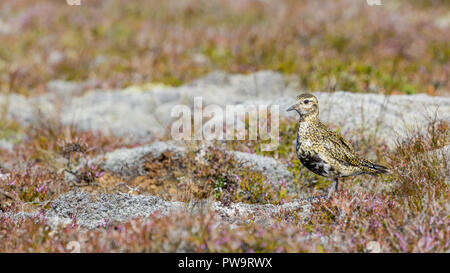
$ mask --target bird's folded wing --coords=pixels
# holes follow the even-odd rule
[[[334,132],[331,133],[333,134],[329,134],[326,138],[323,139],[323,146],[329,155],[334,159],[345,165],[357,166],[360,165],[360,160],[350,143],[341,136]]]

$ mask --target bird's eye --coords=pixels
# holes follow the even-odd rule
[[[304,104],[308,104],[309,102],[309,100],[304,100],[303,102]]]

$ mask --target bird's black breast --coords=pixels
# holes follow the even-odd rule
[[[315,173],[316,174],[326,177],[330,175],[333,170],[333,169],[327,162],[323,160],[316,154],[313,155],[309,154],[310,155],[300,156],[298,157],[301,163],[309,170]]]
[[[324,176],[326,177],[332,174],[334,168],[326,161],[319,156],[315,151],[311,150],[302,149],[301,146],[300,136],[298,136],[296,145],[297,155],[301,163],[309,170],[318,175]]]

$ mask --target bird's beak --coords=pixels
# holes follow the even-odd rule
[[[290,111],[295,110],[296,105],[295,104],[291,106],[285,111]]]

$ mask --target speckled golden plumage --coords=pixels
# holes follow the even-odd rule
[[[319,121],[319,111],[317,98],[311,94],[302,94],[297,97],[297,103],[293,105],[286,111],[295,110],[299,115],[299,124],[296,147],[297,156],[304,166],[316,174],[334,179],[335,183],[335,192],[338,188],[338,179],[344,177],[363,174],[368,174],[375,175],[388,172],[388,168],[371,162],[358,156],[349,142],[337,133],[331,130]]]

